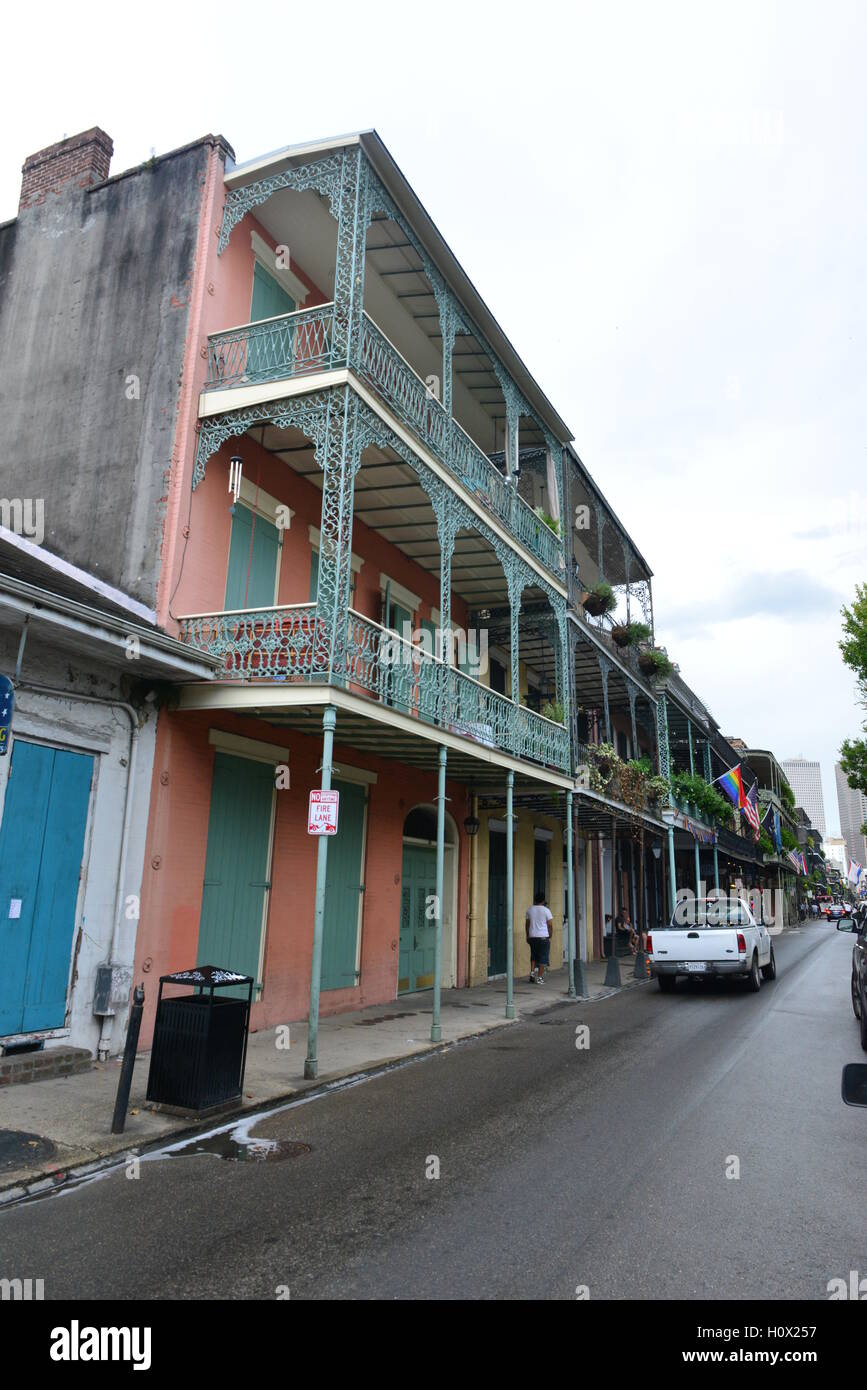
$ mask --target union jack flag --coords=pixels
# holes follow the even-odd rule
[[[754,781],[753,786],[747,794],[745,799],[745,803],[742,809],[752,828],[754,841],[758,841],[760,837],[760,821],[757,791],[757,781]]]

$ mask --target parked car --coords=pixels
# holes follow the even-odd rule
[[[828,921],[838,921],[846,915],[844,907],[840,904],[836,903],[826,903],[824,909],[824,915]]]
[[[648,937],[648,953],[653,971],[663,992],[673,991],[678,976],[699,977],[742,977],[751,991],[758,991],[763,980],[773,980],[776,976],[776,966],[772,939],[763,923],[757,923],[748,905],[742,901],[733,902],[726,898],[689,900],[678,905],[668,927],[655,930]]]
[[[851,993],[852,1005],[855,1017],[859,1024],[861,1045],[867,1052],[867,924],[856,922],[852,917],[844,917],[837,925],[837,930],[854,933],[855,937],[852,956]]]

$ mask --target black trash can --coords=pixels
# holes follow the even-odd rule
[[[253,978],[215,966],[200,966],[161,977],[147,1091],[147,1101],[184,1110],[201,1112],[221,1107],[242,1096],[253,985]],[[194,985],[197,992],[176,996],[163,996],[164,985]],[[247,999],[221,996],[215,990],[239,986],[247,988]]]

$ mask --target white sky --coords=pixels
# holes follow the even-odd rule
[[[821,758],[829,834],[839,829],[832,767],[841,739],[859,729],[853,684],[837,652],[840,605],[865,576],[865,297],[867,89],[864,73],[867,6],[855,0],[731,3],[464,3],[295,6],[262,0],[251,10],[214,1],[206,7],[175,4],[16,7],[3,16],[7,64],[0,100],[4,137],[0,176],[0,219],[15,216],[23,158],[63,136],[99,123],[115,140],[114,173],[211,131],[225,134],[240,161],[291,142],[375,126],[507,333],[577,437],[575,445],[653,569],[657,635],[726,731],[779,755]]]

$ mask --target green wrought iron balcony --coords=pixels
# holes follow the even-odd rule
[[[566,582],[561,539],[531,508],[477,444],[449,414],[421,378],[365,312],[360,337],[358,375],[380,401],[403,423],[432,454],[503,526],[561,582]],[[208,341],[208,371],[204,390],[210,391],[308,376],[347,365],[332,352],[334,304],[326,304],[212,334]]]
[[[567,728],[509,699],[354,610],[349,611],[343,649],[337,661],[332,663],[327,630],[317,615],[316,603],[271,608],[193,615],[180,618],[180,639],[199,650],[223,658],[222,679],[242,682],[334,684],[351,693],[362,694],[390,708],[483,745],[567,773],[570,769],[569,734]]]

